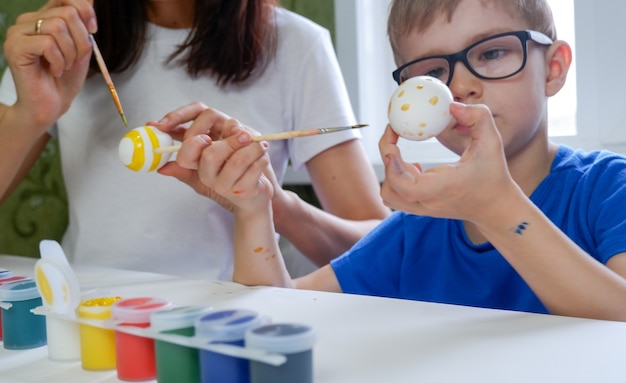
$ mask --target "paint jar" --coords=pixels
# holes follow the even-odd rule
[[[0,278],[0,286],[2,285],[10,282],[25,279],[28,277],[22,276],[13,276],[12,277],[11,272],[6,273],[8,272],[5,271],[2,278]],[[2,323],[2,313],[1,315],[2,310],[0,310],[0,340],[4,339],[3,338]],[[9,271],[6,269],[0,269],[1,270],[5,270]]]
[[[215,311],[202,316],[196,319],[195,324],[196,337],[209,343],[218,344],[228,344],[243,347],[245,333],[248,329],[259,326],[263,323],[261,316],[252,310],[229,310]],[[222,354],[208,350],[200,349],[200,368],[201,382],[206,383],[249,383],[250,375],[249,360]]]
[[[118,328],[115,332],[115,343],[117,359],[117,375],[120,380],[131,381],[140,381],[156,379],[156,367],[154,347],[154,339],[124,332],[119,327],[145,328],[150,326],[150,315],[154,312],[166,309],[172,306],[171,302],[162,299],[149,297],[122,299],[111,306],[112,319],[117,323]]]
[[[246,347],[263,350],[274,353],[285,354],[287,362],[279,366],[275,366],[254,360],[250,362],[251,383],[313,383],[313,365],[312,350],[315,340],[315,332],[310,326],[298,324],[281,323],[266,325],[249,330],[245,336]]]
[[[199,352],[197,348],[161,340],[157,338],[155,342],[155,353],[157,381],[161,383],[176,383],[183,382],[196,383],[200,382]],[[161,334],[174,335],[191,339],[195,334],[194,320],[210,312],[213,308],[201,306],[184,306],[155,312],[150,317],[151,329]]]
[[[77,315],[79,319],[90,320],[95,321],[95,325],[80,323],[79,327],[82,368],[89,371],[96,371],[111,370],[116,368],[115,338],[113,329],[106,328],[103,322],[111,317],[111,305],[120,300],[122,297],[112,296],[108,296],[85,300],[80,303],[77,310]]]
[[[49,254],[41,252],[42,258],[37,261],[34,271],[35,279],[44,307],[47,311],[46,318],[46,326],[48,342],[48,356],[50,360],[60,362],[81,360],[79,326],[76,320],[76,311],[81,299],[80,285],[76,276],[62,252],[59,258],[49,256]]]
[[[46,345],[46,336],[45,317],[40,315],[33,314],[31,310],[42,305],[42,300],[36,286],[35,281],[29,278],[22,279],[6,283],[0,286],[0,305],[2,309],[3,323],[2,321],[3,333],[3,344],[5,349],[16,350],[20,350],[34,348]]]

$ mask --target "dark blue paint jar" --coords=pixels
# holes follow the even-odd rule
[[[262,325],[262,317],[254,311],[248,310],[235,309],[217,311],[204,315],[196,319],[195,324],[196,337],[213,344],[229,344],[243,347],[246,330]],[[250,363],[248,359],[241,358],[220,354],[216,352],[200,349],[200,374],[202,383],[250,383]]]
[[[42,305],[42,299],[36,285],[35,281],[29,277],[24,279],[0,285],[0,300],[2,308],[2,321],[4,349],[17,350],[34,348],[46,345],[47,341],[45,316],[32,314],[31,310]]]
[[[285,323],[265,325],[251,329],[245,334],[245,347],[286,355],[287,361],[279,366],[275,366],[258,361],[250,361],[250,367],[251,383],[313,383],[313,358],[312,351],[315,340],[315,333],[312,327],[306,325]]]

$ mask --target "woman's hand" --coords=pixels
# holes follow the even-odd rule
[[[17,99],[15,106],[23,118],[24,126],[33,126],[39,129],[47,129],[68,109],[72,101],[81,89],[87,74],[92,48],[88,35],[97,31],[96,17],[90,0],[51,0],[37,12],[25,13],[19,16],[15,24],[8,29],[4,48],[7,61],[16,85]]]
[[[231,134],[230,128],[232,127],[234,119],[218,110],[209,107],[200,102],[194,102],[169,112],[158,121],[148,121],[147,125],[153,126],[164,132],[168,133],[175,139],[182,142],[190,138],[198,136],[208,136],[209,139],[217,141],[223,138],[223,131],[226,135]]]
[[[220,112],[196,104],[168,113],[165,126],[162,119],[158,124],[184,139],[175,162],[170,162],[160,169],[159,173],[175,177],[191,186],[197,193],[210,197],[231,210],[254,210],[261,207],[267,208],[274,193],[275,181],[267,152],[268,146],[267,142],[254,142],[251,136],[259,134],[249,128],[243,126],[237,121]],[[189,128],[184,127],[185,123],[190,123],[189,118],[195,119]],[[211,137],[219,135],[219,140]]]

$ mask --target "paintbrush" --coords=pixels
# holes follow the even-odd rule
[[[105,81],[109,88],[110,93],[117,109],[117,110],[121,117],[123,123],[127,128],[127,121],[114,85],[112,81],[108,70],[103,59],[100,51],[94,37],[90,34],[89,36],[93,47],[94,55],[103,77],[104,77]]]
[[[348,126],[301,130],[289,131],[269,134],[256,136],[252,136],[252,141],[264,141],[281,140],[294,138],[311,136],[330,133],[346,130],[359,128],[367,126],[369,124],[357,124]],[[176,152],[180,149],[180,145],[176,145],[172,146],[167,146],[153,149],[153,153],[169,153]]]

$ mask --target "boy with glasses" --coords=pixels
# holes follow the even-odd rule
[[[562,88],[572,59],[568,44],[556,38],[551,12],[545,0],[396,0],[392,2],[388,31],[398,68],[393,74],[398,83],[416,75],[434,75],[449,85],[456,102],[449,108],[455,120],[436,139],[461,157],[459,162],[423,171],[420,166],[404,162],[396,145],[398,137],[388,126],[379,143],[386,174],[381,194],[386,204],[397,211],[351,249],[327,266],[293,281],[284,269],[273,235],[270,201],[274,185],[262,172],[267,162],[264,145],[249,145],[248,133],[240,132],[205,149],[205,156],[194,162],[206,184],[231,199],[236,206],[235,281],[247,284],[261,284],[411,299],[492,308],[626,321],[626,158],[605,151],[585,152],[554,144],[548,140],[547,99]]]

